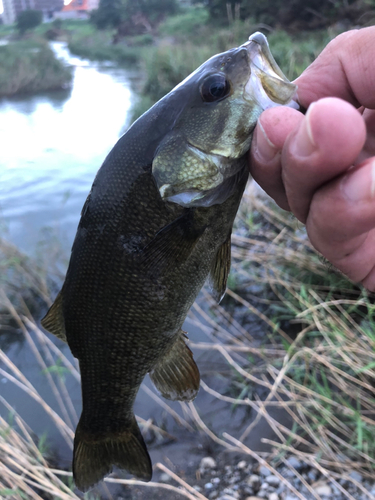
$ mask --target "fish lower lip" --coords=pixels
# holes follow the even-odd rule
[[[249,41],[251,41],[259,44],[260,45],[268,45],[266,37],[260,32],[255,32],[249,37]]]
[[[261,33],[259,32],[255,32],[249,37],[248,41],[243,44],[242,43],[242,47],[246,47],[247,46],[251,43],[253,42],[256,43],[261,46],[268,46],[267,40],[265,36]]]
[[[296,86],[289,81],[278,66],[270,51],[266,37],[258,31],[249,37],[249,41],[242,45],[248,51],[251,70],[250,78],[245,87],[244,99],[255,100],[263,110],[280,105],[288,105],[292,102],[291,107],[298,109],[298,105],[293,100],[296,90]]]

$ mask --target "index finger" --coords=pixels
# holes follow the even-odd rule
[[[312,64],[294,81],[298,86],[298,98],[302,106],[306,108],[313,102],[324,97],[334,96],[345,100],[357,107],[362,106],[368,108],[375,109],[375,26],[346,32],[333,39]]]

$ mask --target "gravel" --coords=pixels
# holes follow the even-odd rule
[[[209,500],[300,500],[284,483],[280,477],[270,471],[267,467],[248,460],[241,460],[237,464],[221,466],[220,461],[216,461],[213,457],[206,457],[201,460],[197,477],[201,480],[194,487],[197,491],[201,491]],[[348,493],[357,500],[368,500],[375,492],[375,480],[370,481],[354,470],[335,483],[330,481],[317,470],[295,458],[291,457],[287,459],[286,464],[276,467],[277,474],[284,478],[302,495],[304,500],[315,500],[319,497],[323,500],[347,500],[348,496],[340,490],[340,486]],[[296,476],[290,467],[294,468],[299,473],[300,477]],[[301,478],[309,485],[309,489],[301,482]],[[354,482],[358,483],[362,488],[358,488]],[[368,490],[368,496],[363,492]]]
[[[205,469],[211,469],[216,468],[217,465],[215,460],[211,457],[203,457],[200,463],[200,469],[204,470]]]

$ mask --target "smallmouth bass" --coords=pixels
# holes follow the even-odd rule
[[[279,69],[270,52],[265,36],[255,32],[243,46],[212,57],[135,122],[109,153],[98,173],[83,208],[65,281],[54,303],[42,321],[44,328],[67,342],[73,354],[80,362],[83,408],[74,439],[73,473],[76,486],[83,492],[102,479],[115,465],[146,481],[152,477],[151,460],[133,412],[133,404],[141,383],[147,373],[160,393],[170,400],[192,401],[199,390],[199,372],[181,329],[188,311],[208,276],[213,293],[218,301],[224,295],[230,267],[230,242],[233,223],[248,177],[246,156],[250,148],[252,132],[262,111],[269,106],[290,104],[296,90]]]

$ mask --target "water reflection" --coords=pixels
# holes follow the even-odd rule
[[[129,109],[135,96],[130,87],[130,79],[134,76],[123,70],[105,66],[98,66],[71,56],[63,44],[54,43],[53,48],[66,62],[75,66],[73,85],[71,89],[29,96],[24,95],[0,100],[0,227],[7,226],[6,236],[22,250],[31,253],[38,252],[38,242],[44,238],[51,242],[57,236],[67,256],[75,233],[81,209],[96,173],[105,157],[129,123]],[[8,324],[0,325],[0,345],[29,381],[37,387],[40,394],[54,409],[58,410],[46,378],[20,333],[11,320]],[[26,419],[37,435],[47,433],[52,442],[59,444],[59,453],[67,467],[71,460],[71,451],[61,439],[56,428],[40,406],[18,389],[4,377],[0,377],[0,394]],[[66,386],[78,411],[81,405],[79,384],[74,380],[67,379]],[[1,406],[0,413],[6,418],[7,410]],[[62,346],[65,354],[71,357],[67,346]],[[0,236],[5,233],[2,228]]]
[[[129,111],[134,95],[130,87],[130,79],[127,71],[105,66],[98,66],[70,55],[63,43],[54,43],[53,47],[57,54],[67,62],[75,66],[72,89],[30,96],[22,96],[0,100],[0,216],[7,223],[9,239],[26,251],[34,248],[43,227],[50,226],[56,227],[68,249],[73,238],[80,211],[96,172],[106,155],[129,124]]]

